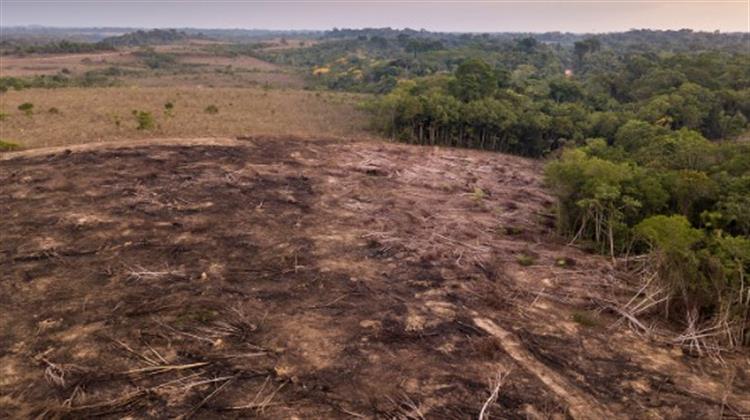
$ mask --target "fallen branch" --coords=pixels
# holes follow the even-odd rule
[[[491,391],[490,395],[483,405],[478,418],[480,420],[485,420],[489,418],[488,414],[488,410],[491,405],[495,403],[499,395],[499,392],[505,381],[510,372],[510,371],[506,372],[498,372],[494,380],[495,381],[490,381],[490,387]]]

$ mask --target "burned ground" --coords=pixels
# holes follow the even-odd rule
[[[505,373],[498,399],[488,409],[495,418],[597,418],[602,416],[644,418],[737,417],[750,409],[749,361],[741,355],[726,355],[723,365],[642,339],[591,303],[614,279],[606,259],[565,246],[550,226],[552,202],[540,186],[540,163],[497,154],[381,144],[288,139],[245,138],[237,140],[147,143],[134,147],[97,147],[8,155],[0,161],[0,344],[0,415],[10,417],[48,416],[177,417],[345,418],[350,417],[475,418],[491,393],[490,379]]]

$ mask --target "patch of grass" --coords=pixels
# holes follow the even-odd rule
[[[205,108],[205,112],[209,114],[217,114],[219,111],[218,107],[212,104],[213,105],[210,105]]]
[[[12,151],[20,149],[20,145],[16,143],[9,141],[1,139],[0,140],[0,151]]]
[[[160,137],[185,137],[234,136],[245,133],[261,133],[272,135],[324,136],[346,138],[371,138],[375,135],[368,131],[369,123],[368,116],[348,102],[337,105],[326,104],[303,90],[270,90],[264,98],[260,88],[232,88],[199,89],[167,86],[138,88],[124,87],[112,87],[12,90],[3,94],[3,104],[16,104],[1,111],[10,112],[8,119],[12,124],[3,122],[2,137],[16,140],[26,148],[66,145],[141,137],[152,131],[139,130],[130,109],[147,110],[155,117]],[[47,118],[41,123],[35,118],[26,118],[14,107],[25,101],[44,105],[45,116],[52,117],[45,111],[52,106],[59,108],[65,117]],[[175,106],[171,117],[164,118],[165,103],[172,101]],[[205,107],[214,103],[221,112],[213,115],[205,112]],[[270,109],[277,109],[276,115],[270,115]]]
[[[555,259],[555,264],[557,267],[566,268],[572,267],[576,265],[576,263],[574,259],[567,257],[559,257]]]
[[[506,235],[513,236],[519,235],[523,233],[523,230],[520,228],[512,226],[504,226],[503,231]]]
[[[56,115],[60,114],[60,113],[59,109],[55,107],[52,107],[48,109],[48,113]]]
[[[173,116],[174,104],[172,101],[169,101],[164,104],[164,112],[165,116],[170,117],[172,117]]]
[[[2,121],[6,120],[9,116],[10,115],[4,112],[0,112],[0,121]]]
[[[197,322],[203,324],[207,324],[215,320],[218,316],[218,312],[214,310],[210,309],[198,309],[186,312],[178,316],[175,322],[180,325],[186,325],[191,324]]]
[[[18,110],[22,111],[25,115],[30,116],[33,114],[33,110],[34,106],[33,103],[27,102],[25,102],[18,106]]]
[[[574,311],[571,316],[571,320],[583,326],[588,327],[595,327],[600,325],[596,315],[591,313],[587,311]]]
[[[486,193],[479,187],[475,187],[472,193],[472,198],[477,201],[481,201],[482,200],[486,197]]]
[[[138,111],[134,110],[132,114],[136,117],[137,125],[137,130],[150,130],[155,128],[156,124],[155,119],[151,113],[146,111]]]
[[[519,265],[524,266],[529,266],[533,265],[536,261],[536,259],[534,256],[526,254],[521,254],[523,255],[518,256],[516,260]]]

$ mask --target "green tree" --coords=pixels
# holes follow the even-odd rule
[[[465,60],[458,68],[455,73],[455,84],[454,86],[455,96],[461,100],[467,102],[490,96],[497,90],[497,81],[493,69],[484,61],[477,58]]]

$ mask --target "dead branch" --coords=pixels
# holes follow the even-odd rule
[[[499,395],[499,392],[510,372],[510,371],[506,372],[498,372],[493,380],[490,380],[490,395],[483,405],[478,418],[480,420],[485,420],[489,419],[489,412],[488,410],[491,405],[495,403]]]

